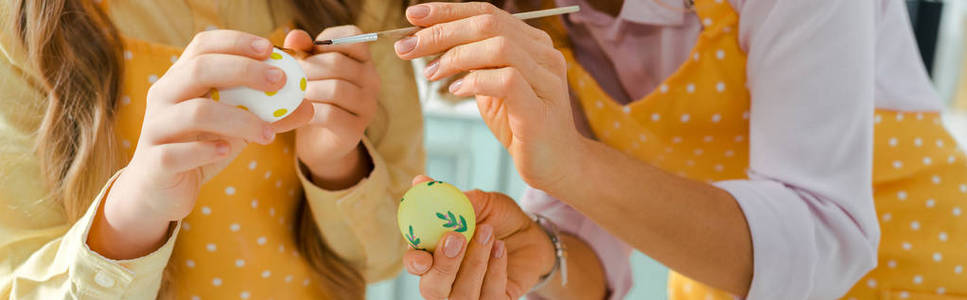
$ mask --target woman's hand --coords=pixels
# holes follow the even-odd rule
[[[267,145],[273,141],[276,133],[300,126],[311,117],[311,107],[304,103],[290,116],[274,124],[270,124],[242,109],[220,103],[205,97],[212,88],[243,86],[264,91],[276,91],[284,85],[285,77],[282,70],[262,62],[271,52],[272,44],[264,38],[236,31],[216,30],[198,33],[174,65],[152,85],[147,94],[146,107],[139,141],[132,159],[111,188],[94,224],[88,242],[91,247],[105,256],[121,259],[142,256],[157,248],[163,240],[169,223],[186,217],[192,210],[202,184],[226,167],[249,141]]]
[[[448,90],[459,97],[475,95],[482,118],[497,138],[509,151],[522,178],[532,186],[543,189],[562,181],[562,177],[573,173],[574,165],[566,162],[577,162],[580,157],[581,136],[574,127],[566,79],[566,63],[561,53],[555,49],[548,34],[532,27],[490,4],[476,2],[472,3],[430,3],[409,7],[405,14],[412,24],[425,28],[395,44],[397,55],[406,60],[442,53],[441,57],[428,64],[424,75],[430,80],[437,80],[466,71],[471,72],[463,78],[452,83]]]
[[[296,152],[300,160],[311,172],[314,183],[326,189],[335,190],[351,187],[368,174],[372,168],[371,158],[360,142],[366,129],[378,108],[378,97],[381,84],[366,43],[332,46],[314,46],[313,41],[305,31],[296,30],[289,33],[285,42],[285,47],[307,52],[311,55],[299,60],[309,80],[306,91],[306,98],[314,108],[315,114],[309,125],[298,129],[296,133]],[[317,39],[327,39],[362,33],[357,27],[348,25],[329,28],[320,33]]]
[[[404,264],[410,273],[421,277],[419,286],[422,297],[430,300],[447,299],[518,299],[538,283],[540,277],[551,272],[555,261],[554,248],[545,232],[525,214],[513,200],[502,194],[473,190],[465,193],[473,205],[477,219],[477,230],[469,245],[461,234],[449,232],[443,236],[433,254],[420,250],[409,249],[404,256]],[[414,185],[431,180],[425,176],[417,176],[413,181]]]

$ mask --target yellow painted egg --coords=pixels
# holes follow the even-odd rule
[[[286,82],[282,88],[276,91],[265,92],[242,86],[237,87],[214,89],[210,92],[209,97],[214,100],[252,112],[265,121],[272,122],[282,119],[294,111],[301,103],[305,95],[306,83],[306,76],[302,68],[294,58],[280,49],[274,48],[272,54],[264,62],[279,68],[285,73]]]
[[[468,198],[457,187],[441,181],[429,181],[412,187],[405,193],[398,210],[398,222],[399,228],[405,239],[413,248],[432,252],[443,235],[449,231],[461,233],[469,241],[473,235],[476,223],[474,210]]]

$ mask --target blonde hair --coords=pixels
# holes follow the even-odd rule
[[[37,1],[15,0],[12,4],[11,24],[27,51],[28,63],[39,71],[40,83],[47,96],[47,110],[40,127],[36,148],[52,199],[62,204],[69,219],[72,223],[82,216],[104,184],[123,164],[114,130],[123,66],[121,57],[122,45],[119,34],[108,17],[94,1],[76,0],[53,0]],[[359,271],[332,251],[323,240],[308,208],[303,203],[295,231],[300,250],[320,277],[331,299],[363,299],[365,294],[365,281]],[[297,25],[315,35],[326,27],[350,23],[359,11],[359,1],[337,0],[292,0]],[[162,295],[166,294],[167,288],[162,288]]]

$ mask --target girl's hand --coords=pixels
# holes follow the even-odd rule
[[[206,96],[212,88],[244,86],[264,91],[276,91],[284,85],[285,77],[282,70],[262,62],[271,52],[272,44],[264,38],[240,32],[227,30],[215,30],[198,33],[174,65],[152,85],[147,94],[146,107],[139,141],[132,159],[113,185],[94,223],[88,243],[101,254],[116,258],[138,257],[154,250],[163,239],[169,223],[186,217],[192,210],[202,184],[226,167],[235,156],[250,142],[269,145],[277,132],[287,130],[307,122],[311,115],[310,106],[304,104],[284,120],[271,125],[242,109],[216,102]]]
[[[573,164],[567,163],[579,160],[582,139],[574,126],[566,81],[566,63],[561,53],[555,49],[548,34],[532,27],[490,4],[476,2],[472,3],[430,3],[409,7],[405,14],[412,24],[425,28],[395,44],[397,55],[405,60],[441,53],[440,57],[427,65],[424,75],[430,80],[437,80],[466,71],[471,73],[449,85],[450,92],[459,96],[475,95],[482,118],[497,138],[509,151],[522,178],[533,187],[544,188],[561,181],[563,176],[572,175]]]
[[[425,299],[518,299],[538,283],[540,277],[550,272],[555,262],[554,248],[545,232],[523,212],[512,199],[502,194],[474,190],[465,193],[473,205],[477,218],[477,227],[475,235],[469,244],[461,234],[449,232],[443,236],[433,254],[420,250],[409,249],[404,256],[404,264],[410,273],[421,277],[419,286],[421,294]],[[425,176],[417,176],[413,181],[414,185],[431,180]]]
[[[307,52],[312,55],[299,60],[308,78],[306,98],[314,108],[315,114],[309,125],[298,129],[296,133],[296,154],[312,174],[313,181],[321,187],[334,190],[351,187],[368,174],[372,167],[368,154],[360,142],[378,107],[378,97],[381,84],[366,43],[331,46],[314,46],[313,41],[305,31],[296,30],[289,33],[285,42],[285,47]],[[360,30],[354,26],[349,25],[328,28],[317,36],[319,40],[359,34]]]

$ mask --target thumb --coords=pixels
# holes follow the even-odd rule
[[[425,182],[432,181],[433,179],[427,176],[423,175],[418,175],[414,177],[411,182],[413,187],[417,185]]]
[[[306,32],[303,30],[297,29],[288,32],[284,41],[283,47],[302,51],[311,52],[314,46],[312,37]]]

